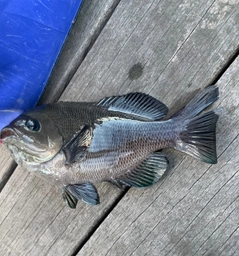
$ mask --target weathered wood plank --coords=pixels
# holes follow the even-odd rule
[[[60,195],[60,191],[54,187],[50,186],[38,178],[19,168],[17,168],[10,180],[5,187],[1,195],[0,204],[1,213],[0,216],[0,255],[28,255],[71,255],[77,245],[79,240],[86,235],[90,228],[94,226],[101,216],[104,211],[109,208],[118,190],[112,196],[112,190],[107,186],[101,186],[101,192],[104,196],[104,204],[94,207],[81,203],[76,211],[69,209],[63,201]]]
[[[92,46],[113,12],[120,0],[108,0],[100,1],[92,0],[90,1],[84,0],[82,4],[81,8],[77,16],[74,24],[69,34],[69,38],[65,43],[60,56],[54,68],[50,78],[41,98],[39,103],[47,103],[52,102],[59,98],[62,93],[64,89],[68,84],[71,79],[84,58]]]
[[[223,255],[227,256],[238,255],[239,242],[238,237],[239,222],[238,218],[239,212],[239,164],[238,160],[239,146],[239,134],[238,130],[239,124],[239,101],[238,97],[239,87],[239,76],[238,72],[239,56],[218,82],[221,97],[214,107],[218,107],[218,111],[220,115],[217,132],[219,161],[217,165],[211,166],[196,161],[184,156],[177,160],[177,164],[161,182],[150,190],[142,190],[130,189],[127,194],[108,216],[104,222],[80,251],[78,255],[97,255],[100,247],[102,255],[173,255]]]
[[[238,13],[237,2],[226,2],[202,0],[198,2],[157,0],[144,2],[122,0],[78,70],[61,99],[66,100],[97,100],[104,96],[138,90],[149,92],[156,97],[177,108],[197,89],[210,83],[235,52],[238,46]],[[91,207],[81,203],[75,211],[66,208],[61,199],[58,191],[37,178],[18,168],[0,194],[0,254],[21,255],[70,255],[75,252],[88,236],[92,229],[120,195],[120,191],[105,184],[98,185],[102,203],[98,206]],[[194,161],[183,155],[170,157],[175,166],[163,181],[151,189],[143,190],[132,190],[123,200],[126,211],[123,215],[121,207],[117,207],[112,213],[109,218],[117,219],[113,226],[107,220],[104,224],[89,242],[82,251],[83,255],[88,255],[92,253],[96,255],[104,255],[109,249],[109,255],[122,255],[125,249],[132,254],[135,249],[133,244],[120,240],[116,233],[128,226],[123,223],[131,223],[130,228],[134,227],[127,235],[134,236],[138,246],[146,238],[141,231],[153,233],[153,229],[157,226],[154,219],[148,217],[158,211],[161,215],[171,211],[172,206],[180,203],[188,191],[188,186],[192,186],[205,172],[206,176],[208,166]],[[142,221],[139,216],[139,223],[135,217],[139,207],[143,209],[148,209],[147,214],[141,213],[145,221],[142,226]],[[165,196],[162,204],[159,200],[154,204],[150,205],[161,193]],[[191,209],[197,206],[192,199],[188,197]],[[155,239],[146,240],[153,248]],[[104,244],[100,237],[105,239],[109,244]],[[168,190],[162,188],[169,183]],[[218,169],[209,168],[217,173]],[[126,204],[129,199],[132,205]],[[186,171],[189,175],[184,179]],[[160,213],[159,208],[165,206]],[[142,238],[137,237],[137,232]]]
[[[12,160],[9,152],[5,147],[1,146],[0,147],[0,183],[0,193],[9,178],[16,167],[16,165],[15,161]]]
[[[119,94],[131,91],[139,91],[149,92],[163,100],[169,105],[179,97],[185,95],[185,87],[198,88],[203,83],[208,85],[238,48],[238,12],[236,6],[220,1],[206,1],[202,0],[195,2],[170,0],[172,1],[149,1],[141,4],[133,1],[122,1],[107,26],[102,32],[95,46],[87,57],[67,88],[62,100],[70,96],[75,100],[97,100],[106,95]],[[137,63],[143,68],[133,79],[130,73]],[[235,38],[236,42],[231,42],[231,36]],[[169,93],[172,89],[176,94]]]

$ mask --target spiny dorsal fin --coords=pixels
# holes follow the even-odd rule
[[[166,116],[168,112],[168,108],[161,102],[157,100],[151,96],[143,93],[137,92],[135,93],[131,93],[121,96],[119,96],[107,97],[101,100],[97,105],[102,106],[108,108],[108,110],[112,111],[116,111],[141,117],[142,117],[149,120],[159,120]]]
[[[167,169],[168,165],[168,161],[166,157],[160,152],[154,152],[149,155],[147,159],[143,161],[140,165],[133,170],[128,172],[117,180],[121,181],[120,182],[128,186],[141,187],[147,187],[152,185],[156,183],[163,175]]]

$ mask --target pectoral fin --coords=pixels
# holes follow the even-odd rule
[[[155,152],[151,154],[150,154],[147,159],[143,161],[140,165],[133,170],[128,172],[117,180],[121,183],[122,183],[128,186],[132,186],[140,188],[141,187],[147,187],[152,185],[156,183],[163,175],[167,169],[168,165],[168,161],[166,157],[160,152]]]
[[[84,183],[82,184],[71,184],[66,186],[62,189],[63,191],[63,197],[67,203],[70,208],[76,208],[77,202],[79,200],[81,200],[88,204],[93,205],[100,204],[98,192],[97,191],[93,184],[89,183]]]
[[[85,151],[90,144],[92,137],[92,128],[88,126],[84,126],[82,130],[77,134],[64,146],[63,150],[64,154],[65,152],[66,160],[65,164],[71,164],[74,162],[80,161],[80,160],[84,155]]]

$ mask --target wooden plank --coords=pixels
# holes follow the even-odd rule
[[[185,95],[185,89],[199,88],[203,84],[210,84],[221,69],[234,53],[238,46],[238,40],[231,42],[231,37],[236,39],[238,35],[237,10],[234,5],[220,1],[198,1],[192,4],[189,0],[180,1],[173,0],[169,1],[148,1],[141,4],[133,1],[122,1],[98,39],[96,44],[87,57],[67,88],[62,99],[73,96],[72,100],[98,100],[106,95],[120,94],[132,91],[144,91],[162,99],[169,105],[181,96]],[[142,68],[138,77],[132,78],[129,74],[138,63]],[[175,92],[173,96],[171,90]]]
[[[80,239],[85,236],[101,217],[105,210],[110,207],[119,189],[112,193],[112,189],[106,185],[101,187],[101,193],[104,197],[103,203],[98,206],[94,207],[81,203],[75,211],[67,207],[61,198],[60,191],[54,187],[52,187],[45,182],[21,169],[17,168],[10,180],[4,188],[1,194],[0,201],[0,207],[1,211],[0,218],[0,255],[8,255],[8,253],[12,255],[71,255],[77,246]]]
[[[88,1],[84,0],[71,30],[68,39],[65,43],[60,56],[54,68],[50,78],[41,98],[39,103],[47,103],[52,102],[59,98],[63,91],[66,87],[83,60],[92,46],[113,12],[120,0],[108,0],[100,1],[94,0]]]
[[[185,0],[160,0],[143,2],[122,0],[81,65],[61,99],[66,100],[97,100],[105,96],[139,90],[150,93],[176,109],[183,104],[195,90],[210,83],[234,54],[238,46],[237,39],[239,34],[238,25],[238,3],[203,0],[191,3]],[[58,191],[37,178],[18,168],[0,194],[0,254],[25,255],[72,255],[82,246],[96,225],[100,223],[111,207],[120,196],[120,191],[105,184],[98,185],[102,203],[98,206],[92,207],[80,203],[75,211],[68,209],[62,201]],[[160,207],[160,202],[149,208],[150,200],[154,200],[159,196],[157,191],[165,184],[169,183],[170,192],[164,189],[161,193],[165,193],[165,207],[160,214],[166,214],[170,207],[178,203],[178,193],[182,198],[188,188],[188,184],[192,186],[208,167],[189,158],[184,155],[170,157],[174,167],[163,181],[151,189],[143,190],[131,190],[123,200],[126,209],[131,215],[126,212],[123,214],[119,207],[109,215],[118,220],[113,227],[109,221],[103,223],[100,234],[101,238],[109,242],[106,246],[98,239],[94,241],[97,231],[94,236],[84,248],[85,255],[92,253],[96,255],[104,255],[111,245],[110,255],[122,254],[123,250],[117,242],[117,233],[121,228],[128,227],[123,223],[131,223],[135,230],[144,237],[141,231],[153,231],[155,220],[150,218],[146,226],[146,219]],[[137,225],[137,219],[134,219],[140,207],[150,209],[145,218],[144,225]],[[128,236],[135,236],[138,244],[142,241],[133,232]],[[190,170],[188,179],[184,180],[186,169]],[[132,200],[132,205],[127,204],[127,200]],[[173,178],[172,182],[168,182],[169,177]],[[121,245],[128,246],[127,241]],[[171,196],[172,202],[167,201]],[[113,246],[114,241],[118,248]],[[152,245],[155,240],[151,239]]]
[[[16,165],[15,161],[12,160],[9,151],[2,145],[0,145],[0,193],[9,178],[13,172],[16,167]]]
[[[59,97],[76,70],[99,34],[102,28],[107,21],[117,4],[119,0],[107,0],[101,1],[94,0],[90,1],[83,1],[82,5],[74,25],[70,32],[67,40],[58,59],[47,85],[47,86],[38,104],[40,104],[52,102],[59,98]],[[0,145],[0,192],[16,167],[15,162],[10,158],[8,153],[4,146]]]
[[[109,215],[103,223],[77,255],[98,255],[100,247],[100,255],[170,255],[174,256],[179,255],[238,255],[239,242],[238,238],[239,222],[238,218],[239,212],[239,164],[238,160],[239,148],[239,101],[238,97],[239,89],[239,76],[238,72],[239,56],[217,83],[220,89],[220,99],[214,106],[220,115],[217,132],[218,145],[217,146],[219,158],[218,164],[212,166],[193,160],[189,157],[181,156],[176,165],[161,182],[150,190],[146,189],[139,190],[131,189]]]

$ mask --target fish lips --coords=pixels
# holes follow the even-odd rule
[[[17,138],[18,137],[15,131],[13,131],[15,130],[9,127],[6,127],[2,129],[1,134],[1,140],[3,141],[9,138],[10,137],[12,138],[13,137]]]

